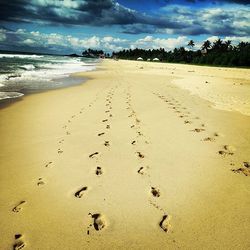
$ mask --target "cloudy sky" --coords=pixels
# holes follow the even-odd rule
[[[0,49],[63,54],[75,52],[79,53],[84,49],[91,48],[102,49],[108,52],[115,51],[126,48],[164,48],[171,51],[174,47],[185,46],[190,39],[194,39],[197,49],[201,46],[202,42],[208,39],[213,41],[219,37],[236,43],[240,41],[250,41],[250,0],[166,0],[8,0],[0,0]]]

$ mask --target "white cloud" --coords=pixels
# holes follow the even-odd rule
[[[34,45],[35,43],[35,41],[34,40],[27,38],[29,39],[24,39],[26,40],[22,41],[23,44],[30,45]]]
[[[5,31],[4,29],[0,29],[0,41],[2,41],[6,40],[6,36]]]
[[[133,49],[137,48],[148,49],[154,49],[163,48],[168,51],[180,47],[184,47],[187,49],[188,42],[191,38],[187,36],[179,36],[175,38],[161,38],[149,35],[134,41],[110,36],[98,37],[100,36],[92,36],[84,38],[80,38],[69,35],[64,35],[56,33],[52,33],[48,34],[37,31],[28,31],[23,29],[19,29],[16,31],[11,31],[0,29],[0,40],[3,44],[23,46],[27,49],[29,47],[36,48],[38,51],[42,49],[47,51],[51,50],[66,53],[65,51],[70,51],[79,53],[85,49],[91,48],[94,49],[101,49],[107,52],[117,51],[130,48]],[[240,41],[249,42],[250,38],[246,36],[226,36],[225,38],[221,37],[224,40],[231,40],[233,45],[238,44]],[[210,40],[212,43],[219,38],[218,36],[210,36],[203,40],[194,40],[195,44],[194,49],[200,49],[204,40]]]
[[[170,50],[183,46],[185,47],[188,41],[188,38],[185,36],[180,36],[176,38],[165,38],[167,39],[161,38],[155,38],[152,36],[146,36],[145,38],[139,39],[132,44],[131,47],[131,48],[140,47],[138,48],[150,49],[165,48],[163,49]]]

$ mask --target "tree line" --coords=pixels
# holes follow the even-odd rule
[[[188,50],[183,47],[177,48],[171,51],[167,51],[163,48],[148,50],[136,48],[137,49],[132,49],[122,50],[118,52],[113,52],[111,56],[122,59],[135,60],[139,57],[141,57],[145,60],[156,58],[163,62],[184,63],[199,64],[204,65],[227,66],[235,66],[250,67],[250,42],[241,42],[236,45],[232,45],[232,42],[229,40],[224,41],[220,38],[212,43],[208,39],[203,43],[200,49],[194,51],[193,48],[195,46],[195,42],[192,40],[189,41],[187,45],[190,49]]]

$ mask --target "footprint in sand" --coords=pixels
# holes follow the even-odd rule
[[[101,136],[105,134],[104,132],[100,133],[99,132],[98,136]]]
[[[185,119],[184,124],[191,124],[192,122],[188,120],[186,120]]]
[[[243,167],[241,167],[237,169],[233,169],[231,170],[235,173],[241,173],[245,175],[246,176],[250,176],[250,163],[248,162],[243,162]]]
[[[74,194],[76,196],[74,197],[81,198],[82,197],[84,193],[88,188],[86,187],[84,187],[79,190]]]
[[[98,214],[100,213],[93,214],[89,213],[93,219],[93,225],[95,230],[98,231],[103,230],[101,229],[105,228],[106,224],[105,220],[103,216],[104,215]]]
[[[202,140],[204,141],[211,141],[209,142],[215,141],[215,139],[210,137],[207,137]]]
[[[138,157],[140,158],[144,158],[145,157],[141,152],[137,152]]]
[[[195,130],[191,130],[191,131],[199,133],[200,132],[206,131],[204,130],[206,129],[198,128],[193,129]]]
[[[106,147],[110,146],[109,141],[105,141],[104,144]]]
[[[50,164],[51,166],[52,162],[51,161],[49,162],[45,165],[45,167],[49,167]]]
[[[215,132],[214,135],[215,137],[219,137],[221,135],[219,133]]]
[[[106,129],[110,129],[110,125],[106,125]]]
[[[64,141],[64,139],[63,139],[59,141],[59,144],[62,144]]]
[[[91,154],[90,153],[89,158],[93,158],[94,156],[99,154],[99,152],[95,152]]]
[[[96,171],[95,170],[96,175],[102,175],[103,173],[101,167],[97,166]]]
[[[23,240],[22,239],[22,235],[20,234],[15,234],[15,243],[13,245],[13,250],[19,250],[25,247],[25,244]]]
[[[235,148],[232,146],[228,145],[224,145],[223,148],[225,150],[222,150],[218,151],[219,154],[223,156],[230,155],[234,155]]]
[[[109,119],[106,119],[102,120],[102,122],[107,122],[108,120]]]
[[[163,215],[163,216],[159,224],[160,227],[163,231],[168,232],[171,226],[169,221],[170,219],[169,215]]]
[[[136,141],[135,140],[130,143],[133,145],[135,145]]]
[[[159,189],[155,188],[156,187],[151,187],[151,192],[154,197],[160,197],[160,193]]]
[[[58,152],[58,154],[64,153],[62,152],[64,151],[59,148],[57,152]]]
[[[144,170],[143,172],[144,167],[140,167],[140,168],[137,172],[142,175],[144,174]]]
[[[16,213],[20,212],[23,207],[23,203],[24,204],[27,202],[25,201],[21,201],[11,210]]]
[[[45,184],[45,183],[42,178],[39,178],[37,184],[37,186],[41,186]]]

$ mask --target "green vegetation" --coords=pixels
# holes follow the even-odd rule
[[[195,45],[194,41],[191,39],[187,45],[191,50],[186,50],[184,47],[176,48],[172,51],[167,51],[163,48],[150,50],[139,49],[137,48],[133,50],[132,49],[119,51],[120,52],[113,52],[113,57],[124,59],[135,60],[139,57],[141,57],[145,60],[149,59],[158,58],[163,62],[181,63],[185,63],[205,65],[226,66],[235,66],[250,67],[250,43],[246,42],[241,42],[237,45],[233,46],[230,41],[223,41],[221,38],[212,43],[208,40],[204,42],[200,50],[194,51],[192,49]]]

